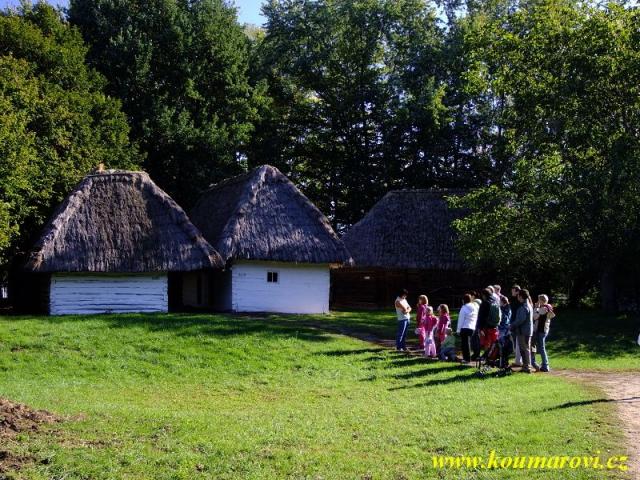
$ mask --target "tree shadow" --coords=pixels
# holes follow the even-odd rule
[[[346,349],[342,350],[324,351],[315,353],[316,355],[331,356],[339,357],[346,356],[356,355],[371,354],[377,354],[388,351],[388,349],[382,348],[363,348],[365,349],[350,350]],[[383,358],[378,355],[373,356],[368,356],[365,360],[377,360]]]
[[[470,381],[479,380],[484,380],[476,374],[475,370],[467,374],[461,374],[446,378],[442,379],[435,379],[420,383],[411,385],[404,385],[396,387],[392,387],[388,389],[389,391],[402,390],[415,388],[432,387],[430,386],[446,385],[456,383],[465,383]],[[468,367],[460,367],[462,368],[469,369]]]
[[[215,336],[221,338],[250,335],[265,336],[293,337],[312,342],[326,342],[331,341],[332,332],[299,322],[296,316],[280,316],[260,314],[256,315],[214,314],[201,313],[195,314],[170,313],[168,314],[134,314],[47,316],[38,318],[54,324],[100,320],[110,328],[117,329],[136,329],[143,328],[150,332],[172,332],[178,337],[201,336]],[[23,321],[33,317],[13,317],[13,321]]]
[[[419,378],[431,375],[448,372],[455,371],[459,371],[468,368],[458,365],[449,365],[445,366],[433,367],[401,374],[396,374],[392,375],[393,378],[398,379],[410,379]]]
[[[595,311],[583,310],[575,311],[559,312],[557,318],[552,321],[551,330],[547,342],[551,355],[571,356],[578,352],[584,352],[595,357],[611,359],[624,354],[632,354],[637,353],[638,348],[636,341],[640,327],[640,319],[635,316],[624,314],[617,315]]]
[[[620,402],[631,403],[640,402],[640,396],[617,399],[603,398],[590,400],[569,402],[564,403],[556,406],[538,410],[533,411],[530,413],[542,413],[552,411],[559,410],[576,407],[585,406],[591,405],[599,403],[622,403]]]

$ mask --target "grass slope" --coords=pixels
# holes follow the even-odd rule
[[[600,395],[554,377],[517,375],[505,378],[478,380],[471,370],[451,364],[429,363],[323,330],[299,324],[311,317],[234,317],[222,315],[171,314],[77,317],[0,317],[0,396],[75,418],[43,434],[24,434],[0,447],[16,454],[33,457],[34,462],[14,474],[18,478],[113,479],[237,479],[304,478],[314,479],[513,478],[549,478],[550,471],[435,470],[431,455],[486,455],[492,448],[502,455],[547,455],[622,454],[617,431],[612,424],[612,405],[599,400]],[[554,478],[588,479],[617,478],[620,472],[580,469],[550,472]],[[341,313],[333,317],[312,318],[315,322],[363,321],[367,315]]]

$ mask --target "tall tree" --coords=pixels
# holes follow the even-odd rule
[[[253,88],[248,81],[249,40],[236,20],[236,12],[222,0],[70,0],[69,21],[79,27],[90,46],[89,61],[108,78],[108,92],[121,99],[132,128],[132,134],[146,154],[145,167],[157,183],[187,207],[196,199],[199,192],[213,182],[242,171],[246,166],[243,152],[264,101],[261,87]]]
[[[338,227],[346,226],[360,219],[366,210],[389,189],[404,186],[424,187],[456,183],[458,172],[443,157],[439,141],[441,129],[448,128],[449,110],[443,103],[445,90],[442,62],[443,33],[434,9],[423,0],[323,0],[316,2],[301,0],[273,0],[263,8],[267,20],[265,37],[256,46],[256,78],[268,80],[272,105],[260,124],[249,153],[249,162],[258,163],[268,160],[292,175],[331,217]]]
[[[504,129],[514,166],[512,179],[503,186],[476,192],[460,203],[474,212],[458,225],[461,235],[461,247],[477,265],[491,266],[520,275],[546,276],[546,280],[563,281],[579,286],[600,285],[605,306],[615,307],[614,271],[639,272],[640,208],[640,36],[638,29],[640,14],[637,9],[611,4],[604,8],[567,0],[537,0],[506,9],[500,16],[492,16],[478,8],[466,21],[467,35],[476,42],[475,54],[497,95],[505,98]]]
[[[32,7],[26,6],[19,12],[4,12],[0,14],[0,272],[5,271],[11,259],[19,261],[30,247],[35,235],[53,209],[80,178],[101,163],[114,168],[133,167],[140,159],[136,149],[129,143],[126,119],[120,108],[120,103],[103,94],[104,78],[85,64],[86,48],[79,32],[63,20],[58,12],[43,2]]]

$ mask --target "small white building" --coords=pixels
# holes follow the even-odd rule
[[[188,219],[184,211],[143,172],[107,171],[89,175],[83,179],[60,206],[46,227],[29,260],[27,268],[40,276],[45,276],[45,298],[41,301],[52,315],[135,312],[167,312],[169,307],[169,284],[185,272],[223,267],[223,263],[220,257]]]
[[[185,276],[183,282],[183,298],[187,306],[242,312],[322,313],[329,312],[330,270],[332,266],[351,263],[351,257],[326,218],[277,168],[265,165],[246,174],[226,180],[212,187],[203,194],[191,213],[192,220],[212,246],[219,252],[226,264],[225,272],[200,272]]]

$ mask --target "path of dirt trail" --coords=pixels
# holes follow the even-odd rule
[[[607,400],[613,402],[616,408],[625,437],[627,450],[630,456],[628,464],[631,478],[640,480],[640,372],[596,372],[569,370],[556,370],[554,374],[571,380],[590,385],[595,386],[603,392]]]

